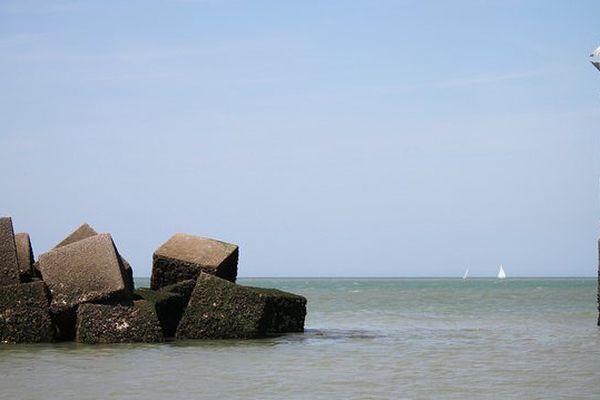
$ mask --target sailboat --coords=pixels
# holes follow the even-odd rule
[[[469,272],[469,269],[467,268],[462,278],[464,280],[466,280]]]
[[[597,49],[593,51],[590,55],[590,57],[595,58],[595,60],[591,60],[591,62],[599,71],[600,69],[600,61],[598,61],[598,59],[600,56],[600,47],[597,48]]]
[[[505,279],[506,277],[505,271],[504,270],[502,264],[501,264],[499,268],[499,273],[498,271],[497,278],[500,279]]]

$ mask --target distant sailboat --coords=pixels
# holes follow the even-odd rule
[[[505,279],[506,277],[506,275],[502,265],[500,265],[498,275],[497,273],[497,278],[500,279]]]
[[[462,278],[464,280],[466,280],[469,272],[469,269],[467,268]]]
[[[600,56],[600,47],[597,48],[597,49],[593,51],[590,55],[590,57],[595,58],[595,60],[591,60],[591,62],[600,72],[600,61],[598,61],[598,59]]]

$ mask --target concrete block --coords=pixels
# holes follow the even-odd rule
[[[49,311],[49,293],[44,281],[4,286],[0,286],[0,342],[7,343],[50,342],[55,339],[55,332]]]
[[[266,335],[268,324],[267,305],[266,298],[260,295],[254,290],[230,282],[209,274],[201,273],[187,307],[177,329],[176,339],[237,339],[258,338]]]
[[[11,217],[2,217],[0,220],[0,286],[16,284],[20,282],[19,273],[19,267],[13,227]]]
[[[185,280],[197,278],[201,272],[214,275],[232,282],[235,282],[237,276],[238,246],[220,241],[186,234],[176,234],[156,250],[153,256],[153,267],[151,281],[151,289],[156,289]]]
[[[19,273],[21,282],[28,282],[35,275],[33,267],[34,261],[34,256],[31,243],[29,233],[15,233],[15,239],[19,269]]]
[[[79,308],[77,314],[76,341],[83,343],[93,344],[100,343],[114,343],[137,342],[153,343],[163,341],[163,336],[160,324],[152,303],[144,300],[134,302],[133,306],[94,304],[82,304]]]
[[[187,305],[189,298],[181,294],[168,292],[161,290],[156,291],[145,288],[135,289],[134,296],[135,300],[146,300],[153,303],[165,337],[168,338],[174,337],[178,325]]]
[[[43,278],[51,293],[51,311],[59,328],[60,337],[64,339],[71,339],[74,333],[75,315],[76,308],[81,304],[91,302],[131,302],[131,296],[125,286],[115,246],[109,234],[100,234],[60,247],[39,256],[39,268]]]
[[[68,245],[76,242],[93,236],[98,235],[97,231],[92,228],[89,224],[83,223],[59,243],[54,247],[54,249]],[[122,274],[127,290],[132,294],[134,289],[133,274],[132,268],[128,262],[119,254],[118,255],[121,261],[120,266],[122,270]]]

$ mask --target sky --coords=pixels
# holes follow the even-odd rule
[[[110,232],[120,252],[132,264],[135,276],[150,276],[153,251],[173,234],[182,231],[240,245],[239,276],[461,276],[468,266],[471,276],[492,276],[502,262],[508,276],[596,276],[600,207],[600,74],[589,62],[588,54],[600,44],[599,1],[369,1],[59,1],[1,0],[0,11],[0,215],[12,215],[15,232],[30,232],[36,256],[47,251],[84,221],[100,232]]]

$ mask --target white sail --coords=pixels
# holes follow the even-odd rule
[[[502,279],[506,278],[506,275],[502,265],[500,265],[499,270],[497,277],[498,279]]]
[[[467,279],[468,273],[469,273],[469,269],[467,268],[464,274],[462,279]]]
[[[590,57],[600,57],[600,46],[590,54]]]

